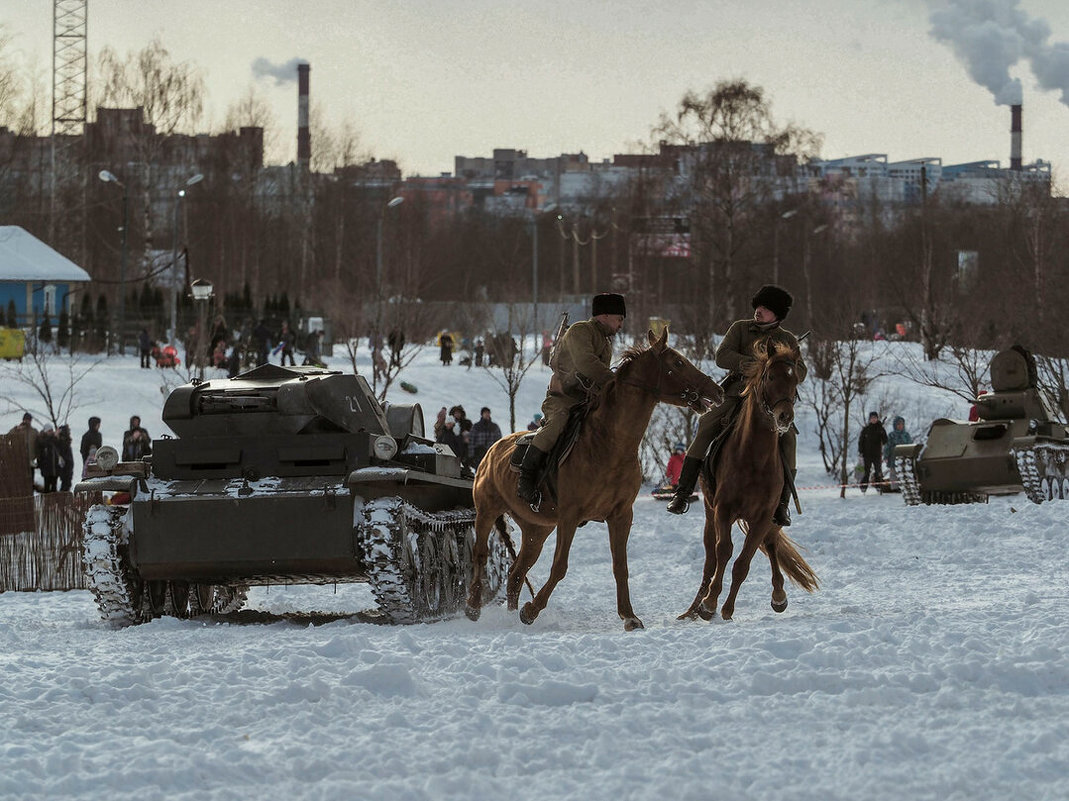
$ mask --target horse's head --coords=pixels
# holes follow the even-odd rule
[[[650,348],[643,350],[632,349],[624,356],[634,366],[625,383],[638,385],[655,395],[658,401],[678,406],[689,407],[698,412],[703,412],[711,405],[719,405],[723,398],[723,390],[712,378],[701,371],[681,354],[667,345],[668,331],[666,326],[658,338],[651,329],[647,335]]]
[[[781,434],[788,430],[794,419],[794,404],[799,377],[797,367],[801,357],[798,348],[782,343],[767,341],[754,345],[755,358],[744,371],[747,381],[743,394],[752,394],[763,413],[767,415],[774,430]]]

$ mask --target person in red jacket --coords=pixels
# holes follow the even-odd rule
[[[684,443],[680,442],[674,445],[673,452],[668,461],[666,471],[666,476],[667,482],[674,489],[678,486],[686,452],[686,447]]]

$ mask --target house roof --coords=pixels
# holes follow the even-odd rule
[[[0,281],[42,281],[87,282],[91,280],[90,275],[83,269],[19,226],[0,226]]]

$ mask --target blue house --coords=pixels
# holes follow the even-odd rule
[[[20,324],[27,327],[47,314],[54,324],[60,312],[64,309],[71,313],[71,295],[91,280],[87,272],[19,226],[0,226],[0,317],[5,316],[10,303],[13,299]]]

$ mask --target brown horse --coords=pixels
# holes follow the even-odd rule
[[[795,366],[800,357],[797,348],[773,343],[770,350],[755,345],[755,359],[745,370],[746,384],[735,424],[721,448],[715,469],[715,489],[711,497],[705,476],[701,480],[706,518],[704,533],[705,558],[701,585],[691,606],[679,619],[698,617],[708,620],[715,616],[727,564],[732,554],[731,526],[738,520],[745,535],[744,545],[733,566],[731,588],[720,612],[725,620],[731,620],[739,588],[747,576],[753,556],[760,547],[768,556],[772,571],[772,608],[779,613],[788,607],[782,571],[797,585],[811,593],[819,587],[816,575],[800,554],[795,544],[772,519],[783,489],[784,473],[778,439],[793,424],[796,389],[799,380]]]
[[[488,536],[494,524],[504,528],[503,513],[510,514],[522,531],[522,548],[509,573],[506,591],[509,611],[517,609],[521,586],[555,526],[557,531],[556,548],[548,581],[520,613],[520,620],[530,625],[545,607],[555,586],[566,574],[570,548],[577,527],[588,520],[605,521],[608,526],[613,572],[617,585],[617,609],[628,631],[644,626],[634,612],[629,595],[626,547],[633,518],[632,508],[642,480],[639,458],[639,445],[658,401],[700,410],[723,399],[720,387],[679,353],[667,346],[667,330],[658,338],[648,332],[649,349],[628,349],[614,379],[603,389],[595,408],[591,409],[569,457],[559,466],[557,503],[545,498],[538,513],[516,495],[517,477],[508,464],[511,452],[522,431],[495,442],[481,462],[473,485],[476,514],[472,574],[466,612],[475,621],[481,612],[483,578],[488,552]]]

